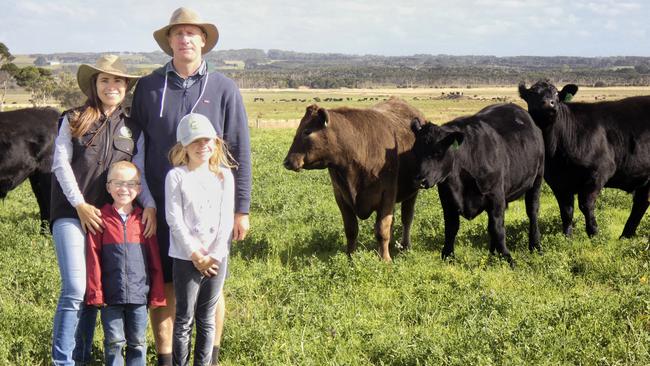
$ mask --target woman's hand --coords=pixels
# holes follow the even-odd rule
[[[143,210],[142,219],[145,229],[143,233],[145,238],[149,238],[156,233],[157,225],[156,208],[148,207]]]
[[[81,226],[84,233],[90,232],[93,236],[97,232],[103,232],[103,228],[105,226],[101,218],[101,211],[94,206],[87,203],[82,203],[75,207],[76,210],[79,217]]]

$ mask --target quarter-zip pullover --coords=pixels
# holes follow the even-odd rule
[[[144,175],[159,212],[164,212],[164,181],[167,174],[172,167],[167,157],[170,149],[176,142],[176,129],[181,118],[191,112],[203,114],[211,121],[218,135],[223,138],[237,165],[233,172],[235,183],[235,213],[248,213],[250,206],[252,177],[250,155],[250,143],[247,117],[241,95],[234,81],[217,72],[207,72],[205,61],[196,73],[185,80],[174,70],[171,62],[140,79],[135,91],[132,106],[132,118],[140,127],[143,132],[144,142]]]

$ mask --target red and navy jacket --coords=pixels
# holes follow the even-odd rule
[[[105,225],[103,232],[94,234],[88,233],[87,240],[86,267],[87,271],[86,304],[90,305],[147,304],[154,306],[166,306],[164,293],[160,255],[155,235],[147,239],[143,236],[144,226],[142,222],[142,211],[141,207],[135,207],[124,222],[119,214],[111,204],[106,204],[101,209],[102,219]]]

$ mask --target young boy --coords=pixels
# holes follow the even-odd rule
[[[101,208],[101,215],[105,228],[95,234],[88,233],[86,261],[87,275],[86,304],[102,307],[101,318],[104,333],[105,365],[124,364],[122,349],[126,343],[126,365],[146,365],[146,345],[145,336],[147,324],[147,304],[153,308],[166,305],[158,246],[155,235],[147,239],[143,236],[142,209],[133,205],[133,201],[140,192],[140,174],[135,165],[126,161],[120,161],[109,167],[107,189],[114,202]]]

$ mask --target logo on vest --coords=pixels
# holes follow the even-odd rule
[[[119,132],[120,136],[126,138],[131,138],[132,136],[132,132],[128,127],[124,126],[122,126],[121,128],[120,126]]]

